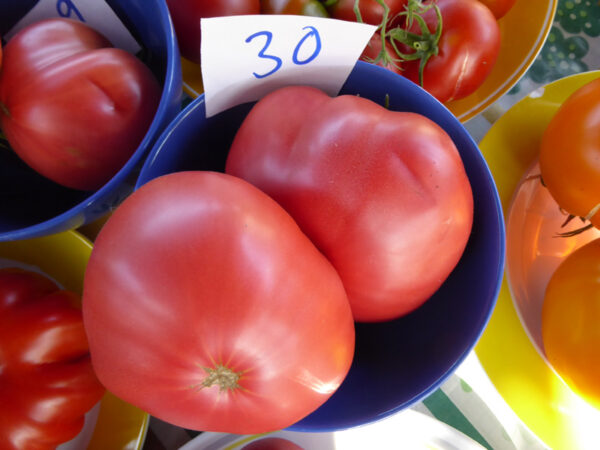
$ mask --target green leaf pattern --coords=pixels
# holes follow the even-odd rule
[[[530,86],[532,82],[539,85],[543,85],[566,76],[598,68],[589,66],[590,52],[594,50],[590,46],[590,40],[598,47],[598,40],[593,39],[600,36],[600,2],[596,0],[559,0],[553,24],[546,41],[538,56],[528,71],[509,93],[513,95],[520,94],[524,85]]]
[[[569,33],[583,33],[591,37],[595,37],[600,36],[600,6],[597,0],[559,0],[555,17],[555,21],[559,23],[564,30]]]

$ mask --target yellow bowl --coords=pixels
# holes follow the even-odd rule
[[[59,283],[66,289],[82,294],[85,269],[93,247],[90,241],[75,231],[68,231],[35,239],[0,242],[0,258],[14,261],[18,264],[35,267]],[[95,428],[87,450],[124,449],[141,449],[144,441],[149,421],[148,414],[116,398],[107,392],[101,401],[99,413]]]
[[[475,350],[480,361],[496,388],[513,410],[530,429],[551,448],[572,450],[588,448],[600,448],[600,439],[597,434],[597,425],[600,421],[600,411],[594,409],[574,394],[549,366],[530,338],[521,321],[505,276],[494,312]],[[562,102],[575,90],[593,79],[600,77],[600,70],[566,77],[537,90],[516,104],[496,121],[480,143],[479,147],[489,166],[498,188],[506,220],[510,212],[511,201],[522,177],[536,161],[541,137],[548,123]],[[507,256],[507,267],[511,263]]]
[[[498,59],[492,71],[477,91],[467,97],[460,100],[445,104],[450,110],[461,122],[465,122],[484,110],[512,88],[525,73],[534,61],[541,49],[550,31],[557,7],[558,0],[517,0],[513,7],[499,22],[501,34],[501,46]],[[203,87],[200,66],[182,57],[183,90],[192,98],[198,97],[203,91]]]
[[[460,100],[447,103],[446,105],[460,121],[464,122],[480,113],[512,88],[525,73],[534,61],[541,49],[551,28],[557,7],[558,0],[517,0],[509,12],[499,20],[499,24],[501,32],[501,46],[497,61],[492,71],[481,86],[472,94]]]

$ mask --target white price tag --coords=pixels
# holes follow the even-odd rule
[[[5,36],[8,40],[21,29],[40,20],[56,17],[63,17],[78,20],[85,23],[105,36],[115,47],[123,49],[135,55],[141,48],[139,44],[107,3],[103,0],[40,0]]]
[[[376,29],[373,25],[318,17],[286,15],[246,15],[201,19],[201,66],[205,97],[206,116],[210,117],[233,106],[260,99],[266,94],[286,85],[300,84],[314,86],[333,96],[338,93]]]

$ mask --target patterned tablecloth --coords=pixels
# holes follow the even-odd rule
[[[537,89],[555,80],[578,73],[590,70],[600,69],[600,0],[559,0],[553,24],[545,44],[530,68],[517,84],[506,94],[483,112],[466,123],[466,128],[478,143],[496,119],[517,102]]]
[[[459,430],[486,448],[495,450],[512,449],[524,450],[548,448],[545,444],[532,434],[497,393],[478,362],[475,354],[471,353],[465,362],[443,386],[423,401],[415,405],[412,409],[436,418]],[[518,101],[544,85],[560,78],[585,71],[600,69],[600,2],[596,0],[559,0],[556,15],[546,42],[538,56],[526,74],[511,90],[483,112],[466,123],[466,128],[478,143],[484,136],[496,119]],[[151,417],[150,426],[143,450],[176,449],[198,436],[198,432],[177,428]]]

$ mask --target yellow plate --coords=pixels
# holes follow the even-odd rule
[[[0,258],[12,260],[31,266],[36,267],[61,284],[64,288],[81,294],[86,264],[90,256],[92,248],[91,242],[77,232],[68,231],[62,233],[35,239],[0,242]],[[98,419],[88,449],[98,450],[141,449],[144,441],[149,421],[148,414],[134,407],[107,393],[101,401]]]
[[[529,338],[519,318],[505,277],[492,317],[475,349],[476,354],[494,385],[513,410],[534,433],[553,449],[567,449],[600,448],[596,422],[600,414],[571,392],[547,364]],[[600,77],[600,70],[567,77],[550,84],[518,102],[497,121],[481,141],[480,148],[496,181],[506,218],[513,194],[522,176],[537,159],[541,135],[560,104],[575,90],[593,79]]]
[[[458,101],[450,102],[446,105],[460,121],[464,122],[478,114],[488,107],[514,86],[532,64],[542,47],[551,28],[557,6],[558,0],[517,0],[509,12],[499,20],[501,35],[501,47],[497,61],[492,71],[476,92]]]
[[[183,87],[184,92],[194,99],[204,92],[200,66],[182,57],[181,60],[182,69]]]
[[[542,47],[551,28],[557,6],[558,0],[517,0],[513,7],[499,22],[501,33],[501,46],[498,59],[491,73],[483,84],[476,92],[461,100],[450,102],[446,105],[450,110],[461,122],[465,122],[481,112],[497,100],[517,83],[534,61]],[[192,98],[199,96],[203,91],[200,66],[182,57],[183,89]]]

